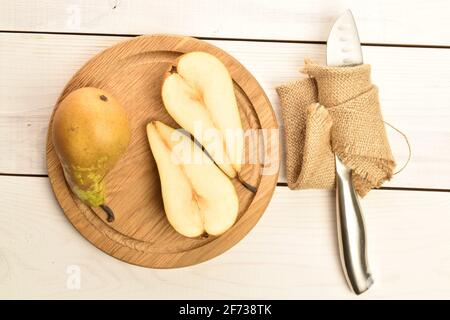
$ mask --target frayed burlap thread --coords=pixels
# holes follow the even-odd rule
[[[371,83],[369,64],[350,67],[330,67],[322,66],[306,60],[303,72],[309,75],[308,79],[301,80],[278,87],[277,91],[280,98],[281,108],[285,129],[286,151],[286,173],[289,189],[332,189],[335,184],[335,173],[334,154],[338,155],[346,166],[353,170],[352,178],[358,194],[363,196],[373,188],[377,188],[392,177],[395,164],[386,134],[378,98],[378,88]]]

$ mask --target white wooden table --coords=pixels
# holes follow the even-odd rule
[[[449,3],[437,0],[391,1],[387,0],[357,1],[316,0],[312,1],[234,0],[223,1],[65,0],[1,0],[0,10],[0,298],[337,298],[450,298],[450,36]],[[291,191],[283,185],[278,186],[266,213],[250,234],[236,246],[221,256],[197,266],[174,270],[152,270],[126,264],[106,255],[87,242],[67,221],[52,194],[45,169],[45,143],[48,120],[57,97],[72,74],[86,61],[100,50],[135,35],[158,33],[174,33],[200,37],[227,51],[241,61],[261,83],[277,112],[279,103],[274,88],[278,85],[297,78],[305,56],[323,62],[325,57],[325,40],[334,19],[348,7],[352,10],[358,23],[365,60],[373,65],[373,80],[379,86],[385,119],[406,133],[414,151],[410,165],[383,188],[371,192],[362,202],[366,215],[371,263],[376,283],[370,291],[359,297],[354,296],[347,287],[341,271],[336,242],[334,192],[321,190]],[[399,164],[407,158],[408,148],[394,131],[388,131]],[[81,272],[81,282],[74,286],[71,280],[74,270]]]

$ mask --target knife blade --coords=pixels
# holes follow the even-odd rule
[[[365,292],[373,283],[373,279],[369,269],[367,253],[367,249],[366,230],[363,215],[357,194],[352,183],[352,171],[344,165],[337,155],[335,155],[336,173],[336,195],[337,229],[339,248],[342,266],[347,282],[352,291],[358,294]],[[331,29],[327,42],[327,66],[345,67],[358,65],[363,63],[363,56],[357,28],[351,11],[348,10],[338,18]]]

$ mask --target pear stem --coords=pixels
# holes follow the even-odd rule
[[[238,173],[237,177],[240,183],[247,189],[253,193],[256,193],[257,192],[257,188],[244,181]]]
[[[204,232],[200,237],[203,239],[207,239],[209,236],[210,235],[206,232]]]
[[[115,219],[114,213],[113,213],[112,209],[107,206],[108,205],[103,204],[99,206],[101,207],[99,208],[102,208],[105,212],[107,215],[107,221],[109,222],[113,222]]]

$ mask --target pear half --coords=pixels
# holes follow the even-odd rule
[[[169,222],[177,232],[187,237],[197,237],[206,233],[210,235],[220,235],[230,228],[236,220],[239,208],[239,201],[234,187],[229,179],[213,162],[189,137],[159,121],[155,121],[147,124],[147,133],[150,146],[158,168],[161,183],[162,195],[165,211]]]
[[[231,77],[225,65],[217,58],[205,52],[190,52],[179,57],[176,64],[176,72],[167,74],[162,87],[162,100],[167,111],[178,124],[194,136],[197,141],[201,144],[216,163],[229,177],[234,178],[241,169],[241,165],[243,154],[244,143],[242,126]]]

